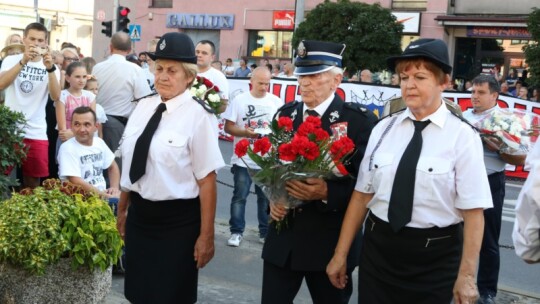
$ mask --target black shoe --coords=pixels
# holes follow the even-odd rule
[[[483,295],[485,296],[480,296],[479,301],[478,299],[477,304],[496,304],[495,299],[493,296],[489,295]]]

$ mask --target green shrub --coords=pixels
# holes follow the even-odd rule
[[[14,193],[12,197],[0,204],[0,261],[20,266],[35,274],[43,274],[46,266],[53,264],[63,257],[71,257],[73,269],[80,267],[86,267],[92,271],[97,267],[103,271],[119,259],[123,243],[116,228],[116,220],[108,204],[97,196],[85,192],[79,187],[72,184],[51,179],[44,182],[44,186],[33,189],[24,189],[19,193]]]
[[[21,162],[26,156],[26,149],[18,147],[23,147],[24,133],[21,126],[23,126],[26,121],[23,113],[11,111],[7,106],[0,104],[0,199],[7,197],[10,191],[10,187],[19,185],[17,181],[10,178],[7,175],[15,165],[21,164]]]

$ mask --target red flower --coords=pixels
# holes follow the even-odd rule
[[[309,122],[306,120],[305,122],[300,125],[297,131],[297,134],[301,136],[306,136],[311,133],[315,133],[314,132],[317,127],[314,124]]]
[[[249,147],[249,140],[247,139],[242,139],[236,144],[235,149],[235,153],[238,157],[242,157],[245,156]]]
[[[293,121],[288,117],[280,117],[278,120],[278,127],[280,128],[284,128],[286,132],[287,131],[292,131],[293,127]]]
[[[328,132],[327,132],[321,128],[316,128],[318,129],[315,129],[313,133],[314,133],[317,141],[321,141],[329,139],[329,135]]]
[[[316,159],[320,154],[319,148],[317,144],[309,140],[307,137],[303,136],[295,136],[292,141],[291,143],[298,153],[307,159],[311,161]]]
[[[284,143],[278,147],[279,157],[281,160],[286,161],[293,161],[295,160],[297,156],[297,152],[292,143]]]
[[[349,137],[345,136],[332,143],[330,150],[330,152],[333,156],[334,159],[340,159],[344,157],[346,155],[352,152],[355,146],[353,141],[352,141]]]
[[[315,125],[315,127],[321,127],[321,121],[320,117],[310,116],[308,116],[305,121],[304,123],[309,123]]]
[[[260,139],[256,141],[255,140],[253,152],[257,153],[260,152],[263,157],[271,148],[271,143],[268,137],[264,137]]]

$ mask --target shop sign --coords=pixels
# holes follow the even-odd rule
[[[167,22],[166,27],[169,28],[196,29],[217,29],[232,30],[234,27],[234,14],[192,14],[172,13],[167,15]]]
[[[402,24],[403,26],[403,34],[419,34],[420,29],[421,13],[419,12],[392,12],[392,13],[396,18],[396,22]]]
[[[526,27],[497,27],[475,26],[467,26],[467,37],[486,37],[507,38],[511,38],[530,39],[531,36]]]
[[[295,15],[295,11],[274,11],[273,14],[273,18],[272,27],[273,29],[277,29],[294,30]]]

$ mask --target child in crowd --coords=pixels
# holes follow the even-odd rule
[[[97,135],[101,138],[103,138],[102,124],[106,122],[107,121],[107,117],[105,112],[102,106],[97,103],[95,105],[96,110],[97,124],[98,133]],[[96,96],[97,96],[98,90],[98,82],[94,75],[88,75],[88,77],[86,85],[84,89],[91,92]]]
[[[82,62],[73,62],[67,66],[65,76],[66,83],[69,85],[67,89],[61,90],[60,99],[55,103],[58,133],[59,134],[56,151],[58,151],[60,144],[73,137],[74,135],[71,129],[71,118],[74,109],[81,106],[86,106],[95,111],[96,109],[95,95],[91,92],[83,89],[87,83],[87,71],[85,66]]]

